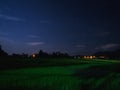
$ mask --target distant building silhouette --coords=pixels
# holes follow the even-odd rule
[[[94,54],[97,58],[104,59],[120,59],[120,50],[116,50],[112,51],[104,51],[98,52]]]

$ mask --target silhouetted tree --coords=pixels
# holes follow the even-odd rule
[[[3,52],[1,45],[0,46],[0,57],[7,57],[8,55],[4,50]]]
[[[38,54],[38,57],[44,57],[44,58],[49,56],[49,54],[48,53],[41,50],[40,50]]]
[[[28,58],[28,54],[23,53],[21,54],[16,54],[14,53],[10,56],[13,58]]]
[[[24,58],[28,58],[28,54],[22,53],[22,57]]]
[[[67,57],[71,57],[66,53],[62,53],[58,51],[59,52],[53,52],[51,56],[54,57],[58,57],[62,58]]]

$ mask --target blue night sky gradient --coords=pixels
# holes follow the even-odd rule
[[[22,52],[31,54],[35,52],[37,52],[41,49],[45,51],[50,52],[57,51],[66,52],[72,55],[77,54],[88,54],[99,51],[104,50],[111,50],[120,48],[120,35],[119,37],[120,31],[120,15],[119,8],[120,10],[119,2],[115,1],[99,0],[101,1],[95,0],[0,0],[0,43],[5,51],[6,51],[10,54],[15,53],[22,53]]]

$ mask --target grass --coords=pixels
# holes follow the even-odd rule
[[[53,59],[55,60],[50,60],[48,63],[47,60],[42,63],[40,67],[21,68],[17,69],[3,70],[0,71],[0,90],[6,90],[4,89],[11,90],[9,89],[16,90],[27,90],[25,89],[34,90],[120,90],[120,69],[119,71],[120,66],[120,62],[116,61],[111,61],[105,60],[107,61],[99,60],[89,60],[71,59],[63,59],[57,60]],[[35,61],[32,62],[39,62],[39,60]],[[51,67],[52,63],[54,63],[53,66],[52,65]],[[49,64],[50,62],[50,66]],[[46,64],[48,65],[45,65]]]

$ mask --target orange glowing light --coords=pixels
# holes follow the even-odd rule
[[[32,56],[34,59],[36,57],[34,53]]]
[[[85,55],[84,58],[87,58]]]
[[[92,56],[88,57],[91,59],[94,57]]]
[[[96,58],[94,55],[93,58]]]

